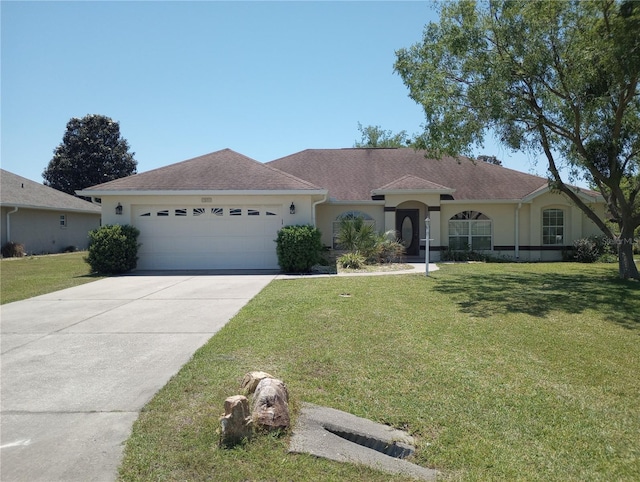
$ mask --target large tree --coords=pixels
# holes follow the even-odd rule
[[[405,130],[395,134],[390,130],[381,129],[383,127],[370,125],[364,126],[358,122],[358,129],[361,134],[361,140],[354,143],[354,147],[359,148],[384,148],[405,147],[411,144],[411,141]]]
[[[422,42],[396,52],[395,68],[409,89],[411,98],[423,106],[426,119],[425,129],[416,141],[434,155],[471,155],[473,147],[481,145],[486,135],[492,131],[503,144],[512,149],[529,149],[543,153],[547,161],[551,187],[565,194],[610,238],[618,243],[620,277],[638,279],[638,270],[633,260],[632,245],[634,231],[640,224],[640,99],[638,85],[640,70],[640,2],[608,0],[582,1],[530,0],[510,1],[488,0],[481,2],[467,1],[447,2],[441,7],[439,23],[431,23],[425,29]],[[611,219],[618,227],[615,234],[562,178],[563,167],[584,176],[605,198]]]
[[[67,124],[62,143],[54,151],[54,155],[43,173],[44,184],[75,196],[75,191],[123,177],[136,173],[137,162],[134,158],[134,153],[130,153],[128,143],[120,134],[119,123],[106,116],[98,115],[87,115],[82,118],[71,118]]]

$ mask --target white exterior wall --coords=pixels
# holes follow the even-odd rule
[[[312,224],[312,203],[317,200],[307,195],[220,195],[198,194],[200,195],[172,195],[128,196],[123,195],[107,196],[102,196],[102,225],[113,224],[133,224],[133,206],[146,205],[173,207],[180,205],[190,206],[212,207],[221,206],[273,205],[281,206],[283,217],[283,225]],[[115,215],[115,208],[119,203],[123,207],[122,215]],[[289,209],[293,201],[296,211],[294,215],[289,214]],[[210,199],[203,203],[203,199]]]
[[[313,202],[323,197],[295,194],[288,195],[250,194],[217,195],[204,193],[189,195],[110,195],[102,197],[103,224],[135,225],[140,231],[138,269],[278,269],[275,240],[278,232],[283,226],[300,224],[305,225],[313,223]],[[122,208],[122,215],[115,214],[118,203]],[[291,203],[295,205],[295,213],[290,212]]]

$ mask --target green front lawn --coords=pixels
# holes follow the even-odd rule
[[[9,258],[0,260],[0,300],[2,304],[25,299],[50,292],[75,286],[100,279],[100,277],[89,274],[90,270],[89,265],[82,261],[87,252],[52,255],[32,256],[20,258]]]
[[[142,411],[126,447],[120,474],[122,480],[219,480],[230,481],[257,480],[404,480],[366,468],[287,453],[288,437],[264,436],[230,450],[217,447],[217,431],[225,397],[239,393],[239,382],[247,371],[263,370],[283,379],[289,388],[294,419],[302,401],[328,406],[409,431],[419,442],[412,462],[440,470],[442,480],[640,481],[640,283],[617,280],[617,265],[562,264],[476,264],[444,265],[429,278],[415,274],[363,277],[310,278],[274,281],[203,347]]]

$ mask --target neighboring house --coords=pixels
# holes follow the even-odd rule
[[[0,169],[1,246],[10,241],[24,245],[25,253],[34,254],[59,253],[70,247],[81,249],[88,249],[88,231],[100,227],[101,209],[96,205],[4,170]]]
[[[425,218],[430,220],[430,257],[438,261],[442,249],[472,249],[524,260],[557,260],[575,239],[599,233],[597,228],[567,197],[549,190],[546,179],[483,162],[426,159],[424,153],[408,148],[348,148],[307,150],[264,164],[227,149],[151,171],[85,189],[78,194],[102,198],[103,224],[132,224],[141,230],[138,268],[146,269],[278,268],[274,241],[281,226],[297,224],[313,224],[321,231],[323,244],[333,247],[340,219],[345,216],[362,216],[380,232],[394,230],[405,246],[409,257],[415,259],[425,256]],[[578,194],[604,218],[605,207],[603,198],[593,191],[577,189]]]

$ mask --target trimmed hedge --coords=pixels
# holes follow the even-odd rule
[[[84,259],[91,267],[92,272],[103,274],[118,274],[127,272],[135,268],[137,263],[137,254],[139,245],[137,239],[140,233],[138,229],[129,225],[107,225],[89,232],[89,246],[88,255]]]
[[[312,267],[322,261],[322,257],[323,247],[321,241],[321,232],[316,228],[309,225],[296,225],[294,226],[286,226],[279,230],[276,241],[277,245],[276,249],[278,258],[278,262],[282,270],[287,273],[309,273]]]

